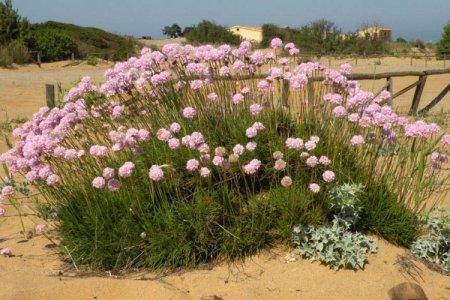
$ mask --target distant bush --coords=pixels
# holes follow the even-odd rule
[[[83,27],[72,24],[61,23],[52,21],[49,21],[44,23],[32,25],[31,30],[36,34],[50,30],[55,31],[70,38],[75,43],[77,50],[75,53],[81,58],[86,58],[87,56],[95,54],[99,58],[115,60],[120,60],[127,59],[128,57],[136,52],[136,42],[131,38],[113,34],[97,28],[89,27]]]
[[[436,48],[438,56],[438,58],[443,58],[445,54],[448,57],[450,57],[450,21],[449,21],[444,28],[444,29],[441,40],[437,43],[437,47]]]
[[[415,40],[411,40],[410,43],[412,47],[415,47],[421,50],[425,49],[426,47],[426,45],[422,40],[418,39],[413,39]]]
[[[292,41],[293,39],[293,33],[291,29],[289,28],[282,28],[276,25],[272,24],[264,24],[262,27],[262,34],[263,36],[261,44],[262,46],[267,47],[270,45],[270,41],[274,38],[276,37],[286,41]]]
[[[339,53],[344,51],[345,44],[341,30],[334,25],[334,23],[326,20],[317,20],[294,31],[294,42],[300,50],[311,52],[318,52],[322,54],[331,53]]]
[[[96,66],[98,63],[98,58],[95,56],[88,56],[86,59],[86,63],[89,65]]]
[[[78,49],[76,43],[67,35],[55,30],[39,30],[34,32],[32,38],[28,42],[30,46],[31,50],[38,51],[41,53],[43,61],[51,61],[68,59],[71,55],[73,53],[77,54]]]
[[[220,43],[228,43],[234,45],[238,45],[241,41],[240,36],[234,34],[229,31],[225,27],[221,26],[209,21],[204,20],[196,25],[189,28],[189,29],[185,35],[186,39],[190,42],[203,43],[213,43],[211,44]]]
[[[263,32],[263,39],[261,44],[267,48],[271,39],[277,37],[287,41],[292,41],[299,48],[301,52],[305,52],[316,53],[320,55],[333,54],[361,54],[369,55],[377,53],[386,53],[388,50],[387,41],[377,38],[365,37],[361,37],[354,33],[343,34],[342,30],[336,26],[333,22],[327,20],[321,19],[312,22],[299,28],[280,27],[272,24],[264,24],[262,28]]]
[[[22,40],[14,40],[7,45],[0,48],[0,67],[11,67],[13,63],[20,64],[24,64],[30,62],[31,58],[28,49]]]

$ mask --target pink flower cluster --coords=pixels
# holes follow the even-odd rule
[[[86,118],[89,116],[84,100],[81,99],[74,102],[68,102],[61,108],[55,108],[51,109],[44,107],[34,114],[31,120],[26,122],[13,131],[13,136],[20,139],[13,148],[0,155],[0,160],[6,163],[12,175],[19,172],[24,173],[29,181],[33,181],[38,179],[45,180],[53,173],[51,168],[46,161],[44,156],[53,155],[54,151],[71,131]],[[65,152],[63,156],[72,159],[82,156],[85,152],[79,152],[73,149]]]

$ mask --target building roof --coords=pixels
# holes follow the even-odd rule
[[[262,31],[262,26],[248,25],[232,25],[234,26],[230,26],[228,29],[236,28],[240,28],[249,30],[258,31]]]
[[[360,30],[359,31],[359,32],[372,31],[378,30],[379,31],[393,31],[389,28],[384,26],[370,26],[365,28],[364,28]]]

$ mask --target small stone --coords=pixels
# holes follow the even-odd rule
[[[405,282],[395,286],[388,291],[388,294],[391,300],[409,300],[413,299],[418,300],[428,300],[427,296],[423,290],[420,285],[419,285],[415,283]]]
[[[294,254],[290,253],[288,253],[284,258],[286,263],[291,263],[296,261],[297,259]]]

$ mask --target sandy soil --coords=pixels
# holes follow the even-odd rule
[[[296,257],[296,261],[287,264],[285,257],[292,249],[280,248],[265,252],[250,258],[244,263],[229,265],[222,263],[210,268],[180,272],[164,276],[151,272],[143,272],[119,278],[106,274],[94,276],[81,276],[75,272],[73,266],[64,264],[48,239],[43,236],[36,236],[26,242],[20,233],[21,229],[20,222],[11,207],[6,207],[8,216],[0,220],[0,248],[8,246],[14,248],[15,257],[0,257],[0,299],[192,299],[197,299],[214,295],[227,299],[299,299],[388,299],[387,291],[396,284],[407,281],[416,282],[422,286],[430,299],[450,299],[450,278],[430,270],[420,262],[414,261],[415,267],[409,271],[418,272],[412,277],[396,263],[398,257],[407,254],[406,250],[387,243],[378,239],[379,253],[370,257],[370,263],[365,271],[333,271],[324,266]],[[7,111],[9,118],[28,117],[45,103],[44,84],[61,82],[63,87],[70,87],[72,82],[84,75],[90,75],[97,81],[101,81],[103,72],[110,66],[105,64],[94,67],[83,64],[75,66],[66,66],[68,62],[45,64],[40,68],[32,65],[18,68],[14,70],[0,70],[0,109]],[[442,62],[414,62],[417,66],[410,67],[410,60],[391,58],[383,59],[381,65],[374,66],[373,60],[359,60],[354,72],[371,72],[434,68],[442,66]],[[422,99],[430,101],[450,80],[450,74],[429,78]],[[407,109],[413,93],[413,91],[398,98],[395,102],[400,109]],[[396,78],[394,82],[394,92],[413,82],[414,78]],[[448,95],[435,111],[450,110],[450,95]],[[26,228],[30,229],[42,221],[33,216],[26,218]],[[383,85],[383,81],[373,82],[367,81],[362,84],[367,88],[376,90]],[[336,66],[340,62],[332,61],[332,66]],[[4,120],[5,115],[3,111],[0,120]],[[323,63],[328,63],[328,59],[323,59]],[[0,145],[0,151],[5,149]]]
[[[0,299],[166,299],[195,299],[215,295],[224,299],[388,299],[387,291],[397,284],[407,281],[420,284],[430,299],[450,299],[450,278],[430,270],[420,262],[414,261],[415,267],[410,269],[412,276],[396,262],[399,257],[406,254],[405,250],[378,239],[379,253],[370,256],[370,262],[365,271],[356,271],[342,270],[338,272],[332,271],[328,267],[299,258],[292,249],[278,248],[250,257],[246,262],[229,265],[222,263],[209,268],[179,272],[166,275],[149,272],[142,272],[121,277],[110,276],[106,273],[95,276],[78,276],[71,265],[63,265],[48,239],[43,236],[36,236],[27,241],[21,236],[18,216],[6,217],[0,227],[0,247],[8,246],[13,247],[16,257],[0,257]],[[39,222],[36,218],[28,217],[26,223],[27,228],[33,227],[32,220]],[[288,263],[285,258],[287,254],[294,254],[296,261]],[[14,214],[9,208],[7,213]]]

